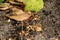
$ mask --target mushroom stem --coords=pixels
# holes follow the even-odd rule
[[[23,21],[21,21],[22,25],[22,29],[21,36],[21,40],[23,40]]]

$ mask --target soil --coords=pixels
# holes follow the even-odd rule
[[[38,32],[40,33],[34,37],[36,38],[33,40],[60,40],[60,0],[44,0],[44,7],[42,11],[38,12],[39,14],[37,15],[40,15],[40,24],[42,25],[43,31],[42,32]],[[7,39],[8,40],[9,37],[10,39],[10,35],[11,33],[12,37],[13,38],[13,36],[14,36],[18,37],[14,40],[19,40],[20,40],[19,37],[19,33],[18,35],[15,29],[15,27],[17,27],[20,25],[16,26],[15,24],[19,23],[19,22],[15,20],[11,20],[10,24],[9,22],[8,24],[7,19],[10,19],[8,18],[6,19],[5,15],[4,17],[5,13],[4,11],[0,11],[0,39],[2,40]],[[33,32],[32,34],[34,34]],[[24,38],[26,37],[22,37]],[[11,40],[13,40],[15,39],[13,39]],[[24,40],[26,39],[22,39]],[[19,28],[17,28],[17,29],[18,29]]]

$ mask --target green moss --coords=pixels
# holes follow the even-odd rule
[[[26,4],[25,9],[27,11],[33,11],[37,12],[41,10],[42,9],[44,4],[43,1],[44,0],[24,0],[25,4]]]

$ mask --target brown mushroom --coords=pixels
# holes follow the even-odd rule
[[[15,7],[14,7],[10,9],[14,10],[13,11],[13,13],[11,14],[18,15],[25,13],[22,11],[24,10],[19,9]]]
[[[24,2],[24,0],[15,0],[19,2]]]
[[[36,31],[40,32],[38,31],[43,31],[42,26],[41,24],[37,24],[33,26],[36,30]]]
[[[14,14],[12,16],[6,15],[6,16],[10,18],[18,21],[22,21],[27,19],[31,16],[31,12],[23,12],[22,10],[15,8],[13,8],[13,13],[10,14]],[[14,9],[15,9],[15,10],[14,11]],[[16,14],[16,15],[15,16],[15,14]]]
[[[16,0],[18,2],[10,1],[9,2],[10,4],[14,6],[23,10],[24,10],[25,6],[26,5],[22,2],[20,2]]]
[[[5,3],[2,5],[0,5],[0,10],[6,10],[12,7],[9,3]]]
[[[12,1],[8,1],[12,4],[20,4],[20,3]]]

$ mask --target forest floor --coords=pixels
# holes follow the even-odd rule
[[[42,25],[42,29],[44,30],[41,32],[38,35],[35,36],[34,40],[60,40],[60,0],[44,0],[44,7],[42,11],[38,12],[39,14],[38,15],[40,16],[40,23]],[[15,24],[18,22],[19,23],[18,21],[15,21],[15,20],[11,20],[12,22],[10,23],[7,22],[6,17],[4,16],[5,13],[3,11],[0,11],[0,38],[1,40],[4,40],[5,36],[7,39],[8,40],[9,36],[8,36],[10,32],[12,32],[13,31],[14,32],[14,28],[16,27],[16,25],[14,25]],[[18,35],[15,30],[15,33],[11,33],[13,36],[15,34],[17,35],[17,38],[15,40],[20,40]],[[22,40],[25,40],[25,39],[22,39]],[[7,31],[10,30],[10,31]],[[14,40],[14,39],[11,39]],[[12,24],[13,24],[13,25]],[[24,38],[24,37],[23,37]]]

